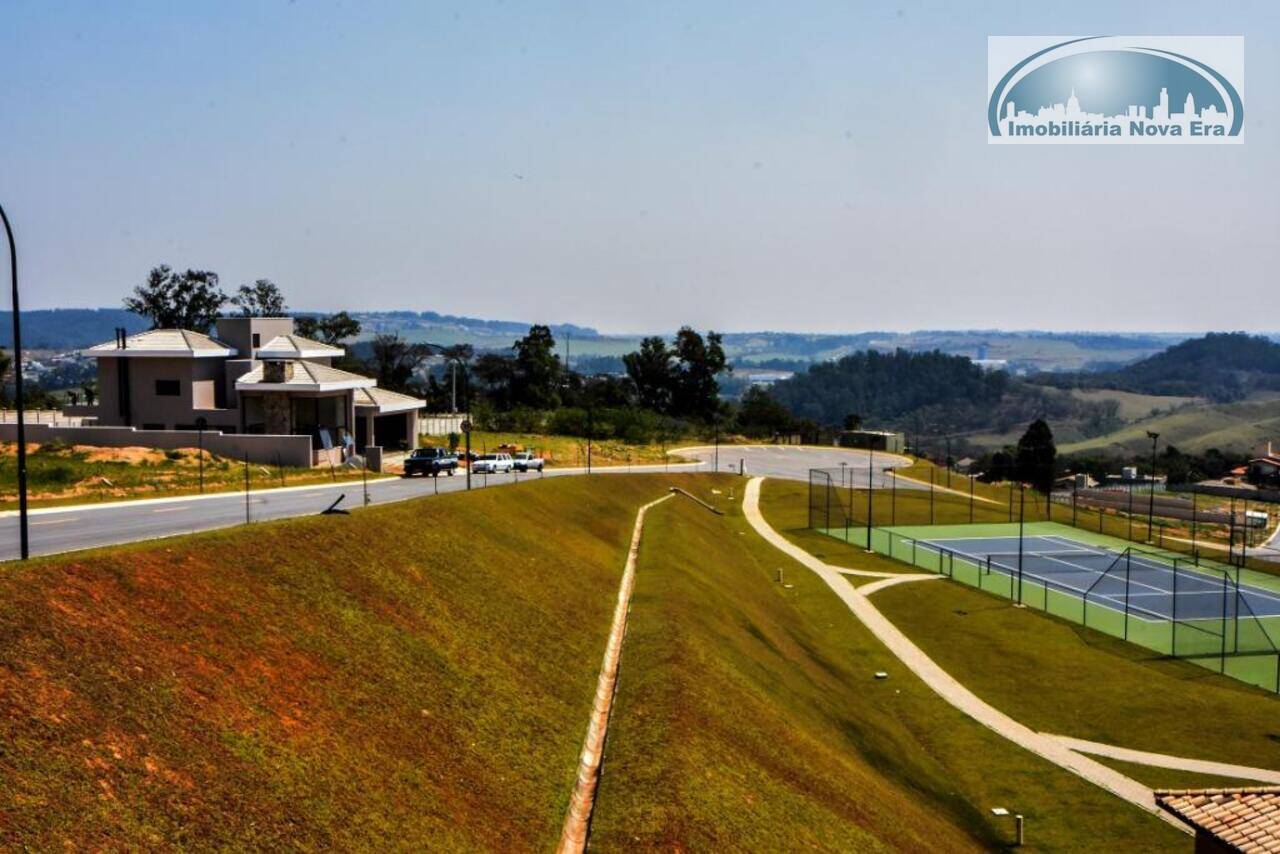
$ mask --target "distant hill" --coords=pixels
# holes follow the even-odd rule
[[[149,321],[123,309],[102,308],[98,309],[70,308],[46,310],[21,311],[23,349],[52,350],[66,350],[87,347],[112,339],[116,327],[124,327],[131,333],[145,330],[150,327]],[[12,311],[0,311],[0,348],[12,349]]]
[[[1213,333],[1177,344],[1158,354],[1117,369],[1093,373],[1059,374],[1038,378],[1049,384],[1060,387],[1093,388],[1111,388],[1143,394],[1201,396],[1220,403],[1240,400],[1256,392],[1280,390],[1280,345],[1264,337],[1237,333]]]
[[[798,417],[809,419],[821,424],[840,424],[847,414],[856,414],[870,422],[894,422],[908,415],[946,411],[948,422],[967,422],[980,411],[988,411],[1000,401],[1009,385],[1009,376],[1003,372],[985,372],[966,357],[948,355],[940,352],[920,353],[898,350],[889,354],[872,351],[862,351],[831,362],[813,365],[807,372],[773,385],[774,397]]]

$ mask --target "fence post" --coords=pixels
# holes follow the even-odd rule
[[[1173,571],[1172,602],[1171,609],[1172,613],[1171,628],[1171,653],[1176,657],[1177,651],[1176,641],[1177,613],[1178,598],[1177,591],[1178,574],[1176,564]]]
[[[974,521],[974,479],[971,473],[969,476],[970,495],[969,508],[969,521],[971,525]]]
[[[1220,673],[1225,674],[1226,642],[1227,589],[1228,581],[1226,572],[1224,570],[1223,577],[1222,612],[1221,629],[1221,648]]]
[[[1078,483],[1073,484],[1072,501],[1072,527],[1077,527],[1078,515]]]

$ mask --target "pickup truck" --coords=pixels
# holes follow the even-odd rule
[[[406,459],[404,465],[404,476],[411,477],[418,473],[427,476],[437,476],[442,473],[452,476],[459,465],[457,455],[443,448],[434,447],[416,448]]]
[[[535,454],[530,452],[518,452],[513,457],[513,464],[516,471],[520,472],[537,471],[541,472],[544,467],[544,460]]]

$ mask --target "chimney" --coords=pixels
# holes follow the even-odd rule
[[[284,383],[289,381],[293,375],[294,366],[291,361],[277,360],[268,360],[263,362],[263,381],[269,383]]]

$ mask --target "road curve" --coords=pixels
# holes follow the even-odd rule
[[[360,480],[250,492],[247,504],[244,492],[223,493],[33,509],[29,517],[30,555],[47,555],[222,528],[252,522],[317,514],[332,504],[339,495],[345,496],[339,506],[346,509],[358,508],[364,503],[364,490]],[[368,504],[373,505],[466,490],[466,477],[462,474],[452,477],[426,478],[382,478],[368,481]],[[546,469],[546,474],[472,475],[472,488],[492,487],[542,477],[585,475],[583,468]],[[20,556],[19,523],[16,511],[0,512],[0,561],[16,559]],[[599,474],[705,470],[702,463],[595,467],[592,471]]]

